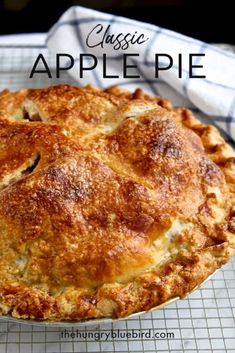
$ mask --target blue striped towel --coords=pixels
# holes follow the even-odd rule
[[[132,90],[139,87],[151,94],[163,96],[170,99],[175,106],[184,106],[193,110],[204,121],[216,124],[225,134],[231,142],[235,142],[235,55],[208,44],[160,27],[117,16],[96,11],[91,9],[76,6],[68,9],[51,29],[47,37],[47,45],[52,54],[61,53],[70,54],[75,60],[74,66],[69,71],[80,85],[93,84],[102,88],[111,85],[120,85]],[[125,34],[138,35],[142,34],[146,41],[141,44],[135,43],[126,48],[116,48],[110,43],[101,43],[106,29],[106,35],[114,35],[108,39],[114,39],[121,33]],[[85,71],[82,79],[79,74],[80,53],[88,53],[97,57],[97,68]],[[160,70],[158,79],[154,76],[156,63],[155,58],[155,54],[167,54],[172,57],[173,61],[172,67],[167,70]],[[199,68],[194,68],[195,74],[205,75],[205,78],[189,78],[189,57],[192,53],[205,55],[195,56],[194,65],[203,66]],[[128,65],[132,65],[136,68],[127,68],[133,77],[123,78],[123,54],[134,54],[139,54],[128,58]],[[103,78],[103,54],[106,54],[106,67],[108,74],[120,77]],[[166,67],[170,59],[165,56],[158,56],[160,68]],[[182,78],[179,78],[179,54],[182,54]],[[85,61],[86,67],[94,65],[94,59],[90,58]],[[70,60],[63,65],[70,65]]]

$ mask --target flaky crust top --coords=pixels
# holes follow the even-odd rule
[[[223,139],[215,127],[203,125],[186,109],[173,108],[169,102],[158,97],[149,97],[139,89],[132,93],[113,87],[103,91],[90,86],[83,88],[62,85],[41,89],[30,89],[16,92],[2,91],[0,98],[0,312],[23,318],[58,320],[77,320],[102,317],[123,317],[132,313],[150,309],[174,297],[183,297],[229,259],[234,252],[235,239],[234,204],[235,158],[233,150]]]

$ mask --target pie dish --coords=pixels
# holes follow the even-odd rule
[[[72,320],[76,321],[101,318],[119,318],[150,309],[176,297],[183,297],[229,260],[235,251],[235,209],[234,205],[235,165],[235,154],[214,126],[204,125],[193,116],[192,112],[184,108],[175,108],[165,99],[147,96],[140,88],[133,93],[117,87],[101,90],[91,86],[80,88],[67,85],[62,85],[39,89],[26,89],[15,92],[3,91],[0,96],[0,312],[2,316],[10,315],[16,318],[58,321]]]

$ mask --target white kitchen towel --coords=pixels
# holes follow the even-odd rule
[[[209,117],[210,122],[215,124],[221,128],[234,143],[235,139],[235,55],[217,48],[211,45],[163,28],[129,19],[100,12],[79,6],[75,6],[68,9],[51,29],[47,37],[47,45],[52,54],[64,53],[70,54],[75,60],[74,66],[69,71],[81,86],[88,83],[103,87],[111,85],[121,85],[127,88],[141,87],[150,93],[164,96],[171,99],[175,105],[183,105],[194,109],[203,115]],[[159,77],[155,78],[155,54],[168,54],[174,60],[171,69],[159,71]],[[84,71],[83,79],[80,76],[79,67],[81,60],[80,53],[88,53],[97,57],[97,65],[95,69]],[[128,65],[138,66],[135,68],[128,68],[130,75],[141,77],[123,78],[123,54],[134,54],[139,54],[128,58]],[[194,56],[193,64],[203,67],[194,68],[193,74],[207,76],[203,78],[189,78],[189,54],[204,54],[204,56]],[[121,48],[116,38],[123,39],[123,35],[129,34],[128,39],[133,36],[133,42],[141,35],[140,42],[146,40],[143,44],[133,43],[126,48],[124,40],[121,44]],[[159,56],[160,67],[168,66],[170,58],[165,56]],[[120,77],[110,78],[103,78],[104,72],[104,65],[103,54],[106,54],[106,74]],[[94,58],[86,60],[86,67],[94,66]],[[59,59],[66,59],[63,65],[70,65],[71,61],[67,56]],[[182,64],[182,78],[179,78],[179,70]],[[181,64],[178,59],[181,53]],[[110,40],[116,42],[111,45]]]

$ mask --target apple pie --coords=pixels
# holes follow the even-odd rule
[[[82,88],[65,85],[60,85],[41,89],[26,89],[15,92],[4,90],[0,96],[0,315],[39,320],[63,321],[68,320],[76,321],[100,318],[122,318],[131,314],[149,310],[171,299],[184,297],[230,259],[235,250],[235,152],[224,140],[215,126],[203,124],[193,116],[192,112],[184,108],[175,108],[164,98],[147,96],[140,88],[133,93],[117,87],[101,90],[91,86]]]

